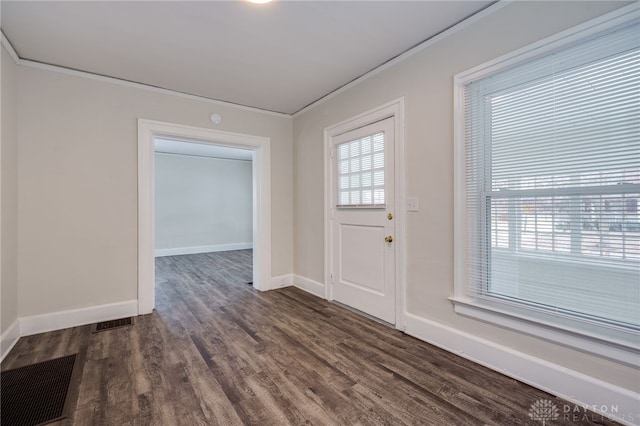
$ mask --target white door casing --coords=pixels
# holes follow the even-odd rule
[[[403,153],[403,99],[399,99],[354,118],[325,129],[325,143],[327,150],[325,161],[326,180],[325,187],[325,257],[327,299],[337,301],[395,325],[398,329],[404,329],[404,227],[405,210],[404,206]],[[350,198],[339,190],[340,178],[338,174],[339,158],[345,152],[339,152],[340,146],[357,145],[356,140],[366,141],[366,136],[384,133],[385,156],[385,193],[384,206],[370,204],[368,197],[356,200],[362,205],[354,206]],[[385,242],[385,237],[392,237],[392,242]],[[359,176],[365,186],[365,176]],[[366,164],[363,156],[361,164]]]
[[[154,137],[164,137],[193,142],[249,149],[253,152],[253,285],[257,290],[269,290],[271,286],[271,233],[270,138],[222,131],[143,119],[138,119],[138,311],[139,315],[151,313],[155,305],[154,206]]]

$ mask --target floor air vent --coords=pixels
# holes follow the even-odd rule
[[[133,317],[126,317],[128,318],[123,318],[96,323],[94,327],[93,332],[98,332],[112,329],[127,326],[133,325]]]
[[[2,382],[0,404],[0,409],[2,413],[2,424],[18,426],[27,426],[40,425],[65,418],[68,411],[68,394],[76,361],[76,354],[67,356],[7,371],[3,371],[0,378]]]

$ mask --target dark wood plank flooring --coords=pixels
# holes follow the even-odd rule
[[[90,325],[21,338],[2,364],[3,370],[86,350],[86,357],[75,409],[64,425],[385,425],[542,425],[528,416],[531,404],[543,398],[559,406],[566,403],[545,393],[292,287],[263,293],[251,288],[251,250],[157,258],[157,309],[153,314],[135,318],[135,325],[92,334]],[[616,424],[594,414],[582,417],[582,424]],[[547,424],[575,425],[581,422],[565,420],[561,417]]]

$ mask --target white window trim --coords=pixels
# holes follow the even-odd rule
[[[640,3],[635,3],[540,41],[454,76],[454,205],[454,294],[451,298],[456,313],[559,344],[573,348],[618,362],[636,367],[640,364],[640,335],[628,330],[561,315],[555,315],[506,303],[494,303],[472,299],[466,293],[464,246],[466,240],[465,163],[464,150],[465,146],[464,117],[464,85],[470,81],[479,79],[510,66],[523,62],[574,42],[640,18]]]

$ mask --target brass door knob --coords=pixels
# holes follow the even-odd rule
[[[388,243],[391,243],[393,241],[393,237],[391,236],[387,236],[384,241]]]

